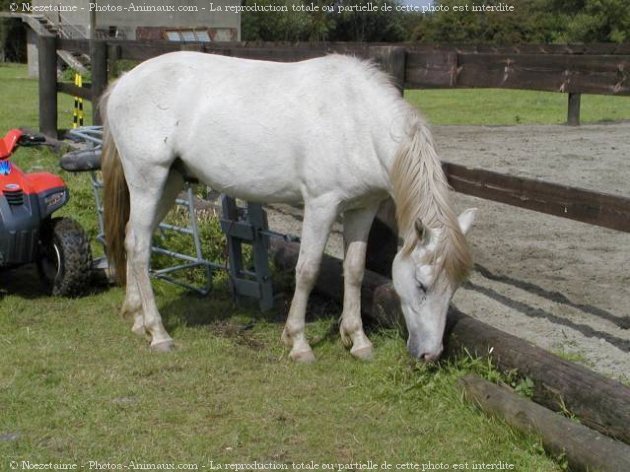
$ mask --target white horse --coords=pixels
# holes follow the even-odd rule
[[[408,348],[412,356],[429,362],[440,357],[448,303],[472,264],[464,235],[474,222],[475,208],[456,217],[448,200],[449,190],[427,126],[415,110],[404,101],[387,76],[370,63],[337,54],[296,63],[278,63],[240,59],[192,52],[175,52],[146,61],[115,82],[103,99],[105,134],[103,162],[107,250],[118,275],[127,275],[123,313],[134,317],[133,332],[150,337],[153,350],[170,351],[173,341],[164,328],[154,298],[148,272],[152,232],[180,193],[185,176],[193,176],[214,189],[250,202],[304,202],[304,215],[299,258],[296,269],[296,286],[282,339],[291,348],[290,357],[297,361],[311,361],[315,358],[304,332],[307,300],[315,282],[328,234],[337,215],[343,213],[345,250],[344,267],[344,300],[339,332],[344,343],[357,358],[371,358],[373,347],[363,330],[360,312],[360,288],[363,279],[368,232],[380,203],[391,195],[397,206],[397,223],[404,242],[393,263],[393,282],[400,297],[409,333]]]

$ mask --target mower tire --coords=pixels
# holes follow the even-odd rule
[[[82,227],[74,219],[62,217],[50,219],[42,229],[41,236],[41,253],[37,264],[40,275],[53,296],[64,296],[71,297],[83,294],[89,286],[91,275],[91,269],[92,259],[89,241]]]

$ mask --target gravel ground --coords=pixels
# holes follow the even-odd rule
[[[453,302],[460,310],[494,326],[626,383],[630,381],[630,234],[619,232],[454,193],[455,206],[460,210],[473,206],[480,210],[477,222],[469,237],[477,266],[468,283],[456,293]],[[435,126],[433,130],[440,155],[444,160],[514,175],[551,181],[626,196],[630,194],[630,122],[576,127],[555,126],[480,127],[476,126]],[[270,228],[281,232],[299,234],[300,211],[287,206],[274,206],[269,215]],[[326,251],[338,257],[342,253],[340,227],[336,225]]]

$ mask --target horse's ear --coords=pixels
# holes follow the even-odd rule
[[[423,246],[428,245],[431,241],[433,234],[431,228],[424,226],[421,220],[417,220],[414,225],[415,232],[417,239],[418,243]]]
[[[425,228],[421,221],[419,219],[415,221],[414,226],[415,233],[418,241],[422,242],[424,238],[425,234]]]
[[[464,235],[466,235],[473,225],[477,215],[478,209],[476,208],[469,208],[461,213],[458,218],[458,222],[461,230]]]

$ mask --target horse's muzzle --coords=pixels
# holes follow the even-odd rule
[[[426,363],[433,363],[437,361],[440,357],[443,351],[443,347],[441,344],[438,349],[434,350],[422,349],[422,347],[408,343],[408,350],[411,356],[416,359],[422,361]]]

